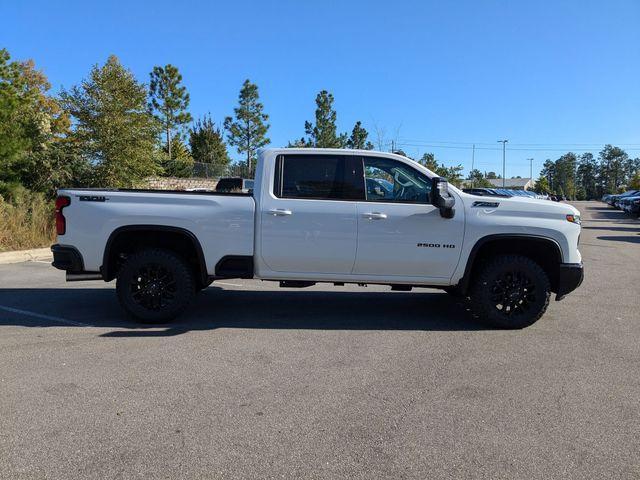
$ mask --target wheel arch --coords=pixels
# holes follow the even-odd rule
[[[469,254],[463,277],[459,283],[461,292],[465,294],[469,291],[469,287],[478,269],[482,265],[484,260],[500,254],[517,254],[525,256],[537,262],[543,269],[549,278],[553,292],[557,292],[560,265],[563,261],[562,250],[557,241],[549,237],[527,234],[493,234],[481,238],[475,243]]]
[[[118,227],[110,235],[106,243],[103,255],[103,261],[100,270],[105,281],[113,280],[118,273],[120,255],[135,252],[147,248],[164,248],[174,251],[187,260],[194,270],[197,280],[204,285],[208,280],[208,276],[205,258],[200,242],[192,232],[185,228],[150,224],[138,224]]]

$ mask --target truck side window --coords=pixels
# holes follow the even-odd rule
[[[283,155],[278,158],[279,165],[276,165],[276,177],[274,183],[274,194],[281,198],[322,199],[327,200],[361,200],[365,199],[362,166],[360,159],[348,156],[315,154],[300,154],[298,155]]]
[[[363,158],[366,187],[366,201],[375,201],[395,203],[430,203],[431,182],[429,178],[418,171],[403,163],[392,159],[366,156]]]

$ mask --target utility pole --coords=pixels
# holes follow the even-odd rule
[[[497,142],[503,144],[503,175],[502,173],[503,181],[503,188],[505,188],[505,183],[506,163],[506,143],[509,141],[506,139],[502,140],[498,140]]]
[[[534,160],[535,159],[531,158],[526,159],[530,162],[530,180],[533,181],[532,171],[532,165]]]
[[[472,149],[472,159],[471,168],[471,172],[473,172],[474,168],[475,149],[475,144],[473,144]],[[471,187],[473,188],[475,185],[474,179],[472,177],[471,179]]]

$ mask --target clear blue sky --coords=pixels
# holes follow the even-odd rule
[[[565,151],[598,150],[603,143],[621,144],[632,156],[640,156],[640,0],[586,1],[333,1],[164,1],[30,1],[0,0],[0,47],[6,47],[15,59],[33,58],[54,85],[54,91],[78,83],[95,63],[103,63],[112,52],[145,83],[153,66],[169,63],[179,66],[191,96],[191,110],[194,116],[210,112],[218,122],[231,113],[241,84],[246,77],[257,83],[271,124],[269,135],[275,147],[302,136],[304,120],[313,118],[315,94],[325,88],[334,94],[340,130],[350,130],[356,120],[361,119],[375,141],[375,125],[386,131],[386,142],[396,138],[410,156],[432,151],[447,165],[462,163],[467,171],[471,164],[471,143],[477,143],[476,168],[501,172],[501,156],[496,139],[508,138],[511,149],[507,151],[507,175],[529,176],[528,157],[534,158],[534,176],[546,158],[555,158]]]

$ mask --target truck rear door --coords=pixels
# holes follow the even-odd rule
[[[333,274],[350,274],[354,264],[357,244],[357,207],[355,201],[364,199],[364,190],[362,162],[351,155],[311,153],[279,155],[276,159],[274,181],[269,192],[265,192],[261,198],[261,254],[263,262],[274,272]]]

